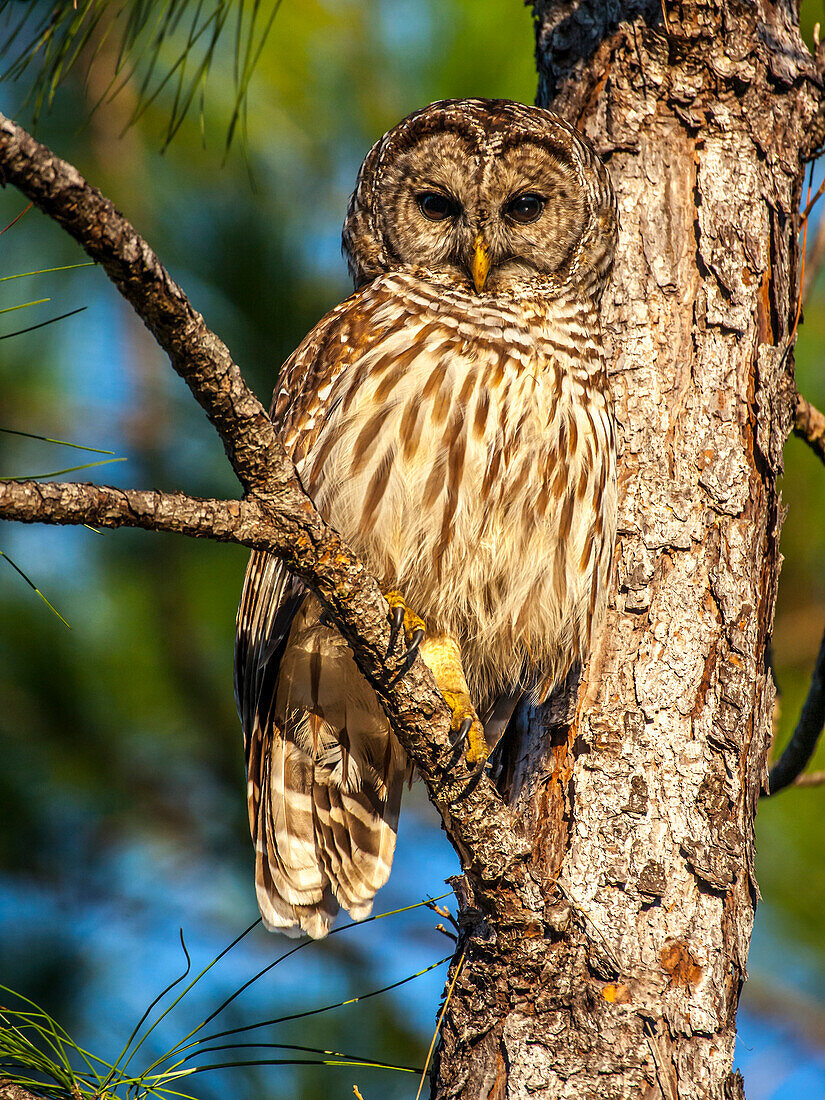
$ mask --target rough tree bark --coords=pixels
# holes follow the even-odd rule
[[[533,846],[526,890],[516,890],[506,920],[496,919],[488,901],[497,886],[464,876],[462,967],[445,1017],[432,1094],[440,1100],[613,1097],[717,1098],[743,1096],[743,1082],[732,1070],[736,1016],[758,891],[753,870],[755,810],[765,777],[774,690],[766,661],[779,569],[777,544],[782,513],[776,481],[794,414],[792,347],[797,309],[799,201],[805,164],[823,143],[822,47],[814,59],[800,39],[793,3],[743,0],[648,2],[534,0],[542,104],[551,106],[588,134],[610,167],[622,221],[619,257],[604,313],[620,431],[620,512],[615,589],[604,634],[584,674],[572,723],[536,711],[524,715],[505,770],[516,819]]]

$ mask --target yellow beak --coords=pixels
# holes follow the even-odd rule
[[[490,269],[489,247],[484,240],[482,234],[478,233],[474,242],[474,252],[472,266],[472,278],[477,293],[481,293],[486,282]]]

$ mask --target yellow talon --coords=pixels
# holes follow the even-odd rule
[[[476,717],[468,735],[468,746],[466,754],[466,759],[469,764],[474,764],[479,761],[486,760],[489,754],[489,748],[480,723]]]
[[[401,674],[409,668],[418,650],[435,678],[436,684],[451,712],[451,730],[456,744],[466,741],[466,761],[469,766],[485,761],[490,754],[483,727],[472,704],[461,664],[460,647],[455,639],[445,634],[426,635],[426,622],[409,608],[401,592],[393,589],[384,595],[390,608],[391,632],[390,653],[394,647],[395,639],[402,626],[410,649],[402,666]]]
[[[453,691],[441,688],[441,692],[451,712],[451,729],[454,734],[458,735],[469,718],[470,726],[466,736],[467,745],[466,756],[467,763],[471,765],[481,760],[486,760],[489,754],[489,750],[482,725],[473,707],[468,694],[462,691]]]
[[[426,624],[424,620],[408,607],[402,593],[396,590],[384,594],[391,611],[395,611],[397,607],[404,609],[403,626],[406,640],[409,645],[416,630],[426,631]]]

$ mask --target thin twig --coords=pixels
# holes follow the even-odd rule
[[[427,904],[427,907],[440,916],[450,921],[457,932],[459,929],[459,924],[449,909],[445,906],[439,906],[433,900]]]
[[[825,723],[825,638],[824,634],[818,653],[807,696],[794,732],[779,760],[770,771],[767,790],[762,795],[772,796],[796,781],[809,761],[815,749]]]
[[[439,932],[444,935],[448,938],[454,943],[458,943],[458,938],[455,934],[451,932],[441,923],[440,923],[435,926],[435,930]]]
[[[825,785],[825,769],[799,775],[794,781],[794,787],[812,787]]]

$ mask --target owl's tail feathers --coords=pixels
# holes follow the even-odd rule
[[[366,785],[351,794],[332,784],[315,784],[315,799],[317,818],[316,836],[323,855],[325,870],[337,900],[354,920],[362,920],[370,915],[375,894],[386,882],[390,873],[395,846],[400,805],[406,769],[402,768],[390,778],[385,800],[380,799],[374,790]]]
[[[326,936],[341,906],[356,920],[369,916],[376,891],[385,884],[390,873],[406,766],[394,770],[381,796],[365,782],[350,794],[335,783],[329,768],[319,765],[299,747],[275,734],[262,756],[261,791],[250,791],[250,804],[257,802],[256,820],[251,822],[255,847],[257,900],[265,927],[294,937],[305,933],[315,939]]]

